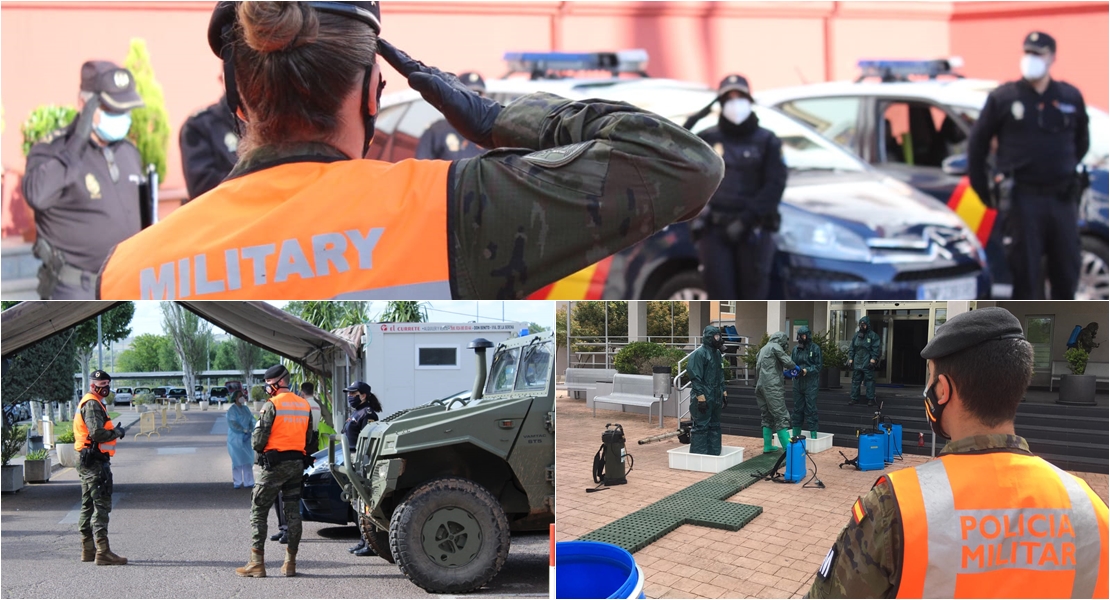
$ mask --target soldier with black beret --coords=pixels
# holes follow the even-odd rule
[[[34,211],[37,233],[34,253],[41,261],[38,291],[42,299],[95,299],[97,273],[115,245],[139,232],[142,226],[139,186],[144,182],[141,156],[135,146],[126,139],[131,123],[130,110],[143,106],[131,72],[109,61],[87,61],[82,66],[77,118],[67,126],[52,133],[31,148],[22,182],[23,196]]]
[[[1107,597],[1107,506],[1085,481],[1032,454],[1025,439],[1015,434],[1014,418],[1033,373],[1033,351],[1016,316],[1002,308],[982,308],[954,316],[942,325],[920,354],[929,364],[924,399],[927,420],[935,434],[951,440],[934,461],[881,476],[868,494],[854,502],[849,522],[822,563],[808,598],[987,598],[1044,597],[1103,598]]]
[[[481,155],[485,150],[464,137],[445,119],[441,119],[430,126],[421,137],[418,143],[415,158],[420,159],[451,160],[459,160]],[[483,79],[477,72],[467,72],[459,75],[459,80],[467,87],[481,96],[486,95],[486,87]]]
[[[81,500],[78,518],[78,526],[82,544],[82,562],[93,562],[97,565],[127,565],[127,559],[117,555],[111,550],[107,531],[112,504],[113,482],[111,459],[115,455],[117,440],[125,438],[126,428],[114,424],[108,413],[104,401],[111,393],[111,376],[105,371],[98,369],[89,374],[90,391],[82,397],[73,419],[74,447],[81,458],[76,469],[81,482]]]
[[[1073,85],[1051,78],[1051,70],[1056,60],[1056,40],[1046,32],[1033,31],[1024,38],[1020,80],[1003,84],[991,92],[970,135],[968,149],[969,178],[972,187],[981,199],[999,209],[1002,226],[1000,230],[1013,277],[1013,299],[1044,299],[1046,275],[1053,299],[1073,299],[1078,285],[1081,263],[1079,225],[1079,200],[1088,184],[1086,175],[1077,173],[1077,167],[1090,148],[1089,119],[1082,94]],[[997,139],[997,152],[993,173],[987,168],[992,139]],[[1047,273],[1041,262],[1047,257]]]

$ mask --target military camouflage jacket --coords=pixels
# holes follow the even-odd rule
[[[724,174],[723,160],[698,137],[666,119],[624,103],[597,100],[573,101],[544,92],[523,96],[502,109],[494,125],[493,138],[498,149],[453,163],[448,177],[448,249],[452,297],[463,299],[519,299],[644,239],[672,223],[695,217],[714,193]],[[296,157],[318,156],[348,158],[333,147],[323,144],[301,144],[259,148],[240,158],[230,178]]]
[[[853,517],[840,535],[827,559],[832,561],[827,570],[828,576],[823,578],[820,569],[807,597],[813,598],[896,598],[901,575],[904,539],[900,511],[894,498],[892,485],[886,477],[860,500],[866,516],[858,524]],[[1030,453],[1027,442],[1017,435],[994,434],[970,437],[948,443],[939,454],[971,453],[991,449],[1011,449]]]

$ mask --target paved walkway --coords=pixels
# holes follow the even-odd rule
[[[809,590],[818,566],[847,522],[851,503],[868,491],[881,472],[859,472],[851,468],[837,469],[842,459],[838,449],[853,457],[856,452],[837,448],[813,456],[826,489],[803,488],[800,484],[756,483],[732,497],[730,501],[763,506],[764,512],[737,533],[685,525],[634,555],[646,575],[645,595],[650,598],[799,598]],[[679,446],[677,439],[640,446],[635,441],[661,432],[657,425],[649,427],[646,415],[599,409],[595,420],[583,401],[562,397],[557,399],[557,540],[567,542],[710,476],[706,473],[670,470],[666,450]],[[590,470],[606,423],[622,422],[635,463],[627,484],[587,495],[584,489],[594,487]],[[745,458],[762,451],[762,439],[724,435],[724,445],[745,447]],[[1106,475],[1081,474],[1105,501],[1110,494],[1110,483]],[[928,457],[906,455],[905,459],[885,472],[923,463]],[[675,418],[669,418],[662,432],[675,430]]]

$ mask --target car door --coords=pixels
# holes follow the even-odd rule
[[[973,121],[969,115],[925,100],[896,98],[874,98],[871,107],[873,118],[869,143],[876,149],[870,163],[881,171],[943,202],[948,202],[963,176],[962,170],[966,169],[967,140]],[[945,169],[946,161],[962,161],[963,169]]]

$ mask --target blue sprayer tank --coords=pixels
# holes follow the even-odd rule
[[[860,471],[882,470],[885,466],[884,458],[888,442],[886,433],[867,433],[859,435],[858,442],[858,467]]]
[[[890,433],[886,435],[887,439],[887,443],[884,453],[884,459],[886,463],[893,463],[895,456],[901,457],[903,455],[902,450],[902,439],[903,429],[901,424],[896,424],[880,423],[879,427],[885,434],[889,429]]]
[[[798,437],[795,441],[790,442],[787,450],[784,480],[790,483],[797,483],[803,480],[807,472],[805,460],[806,456],[805,449],[805,438]]]

